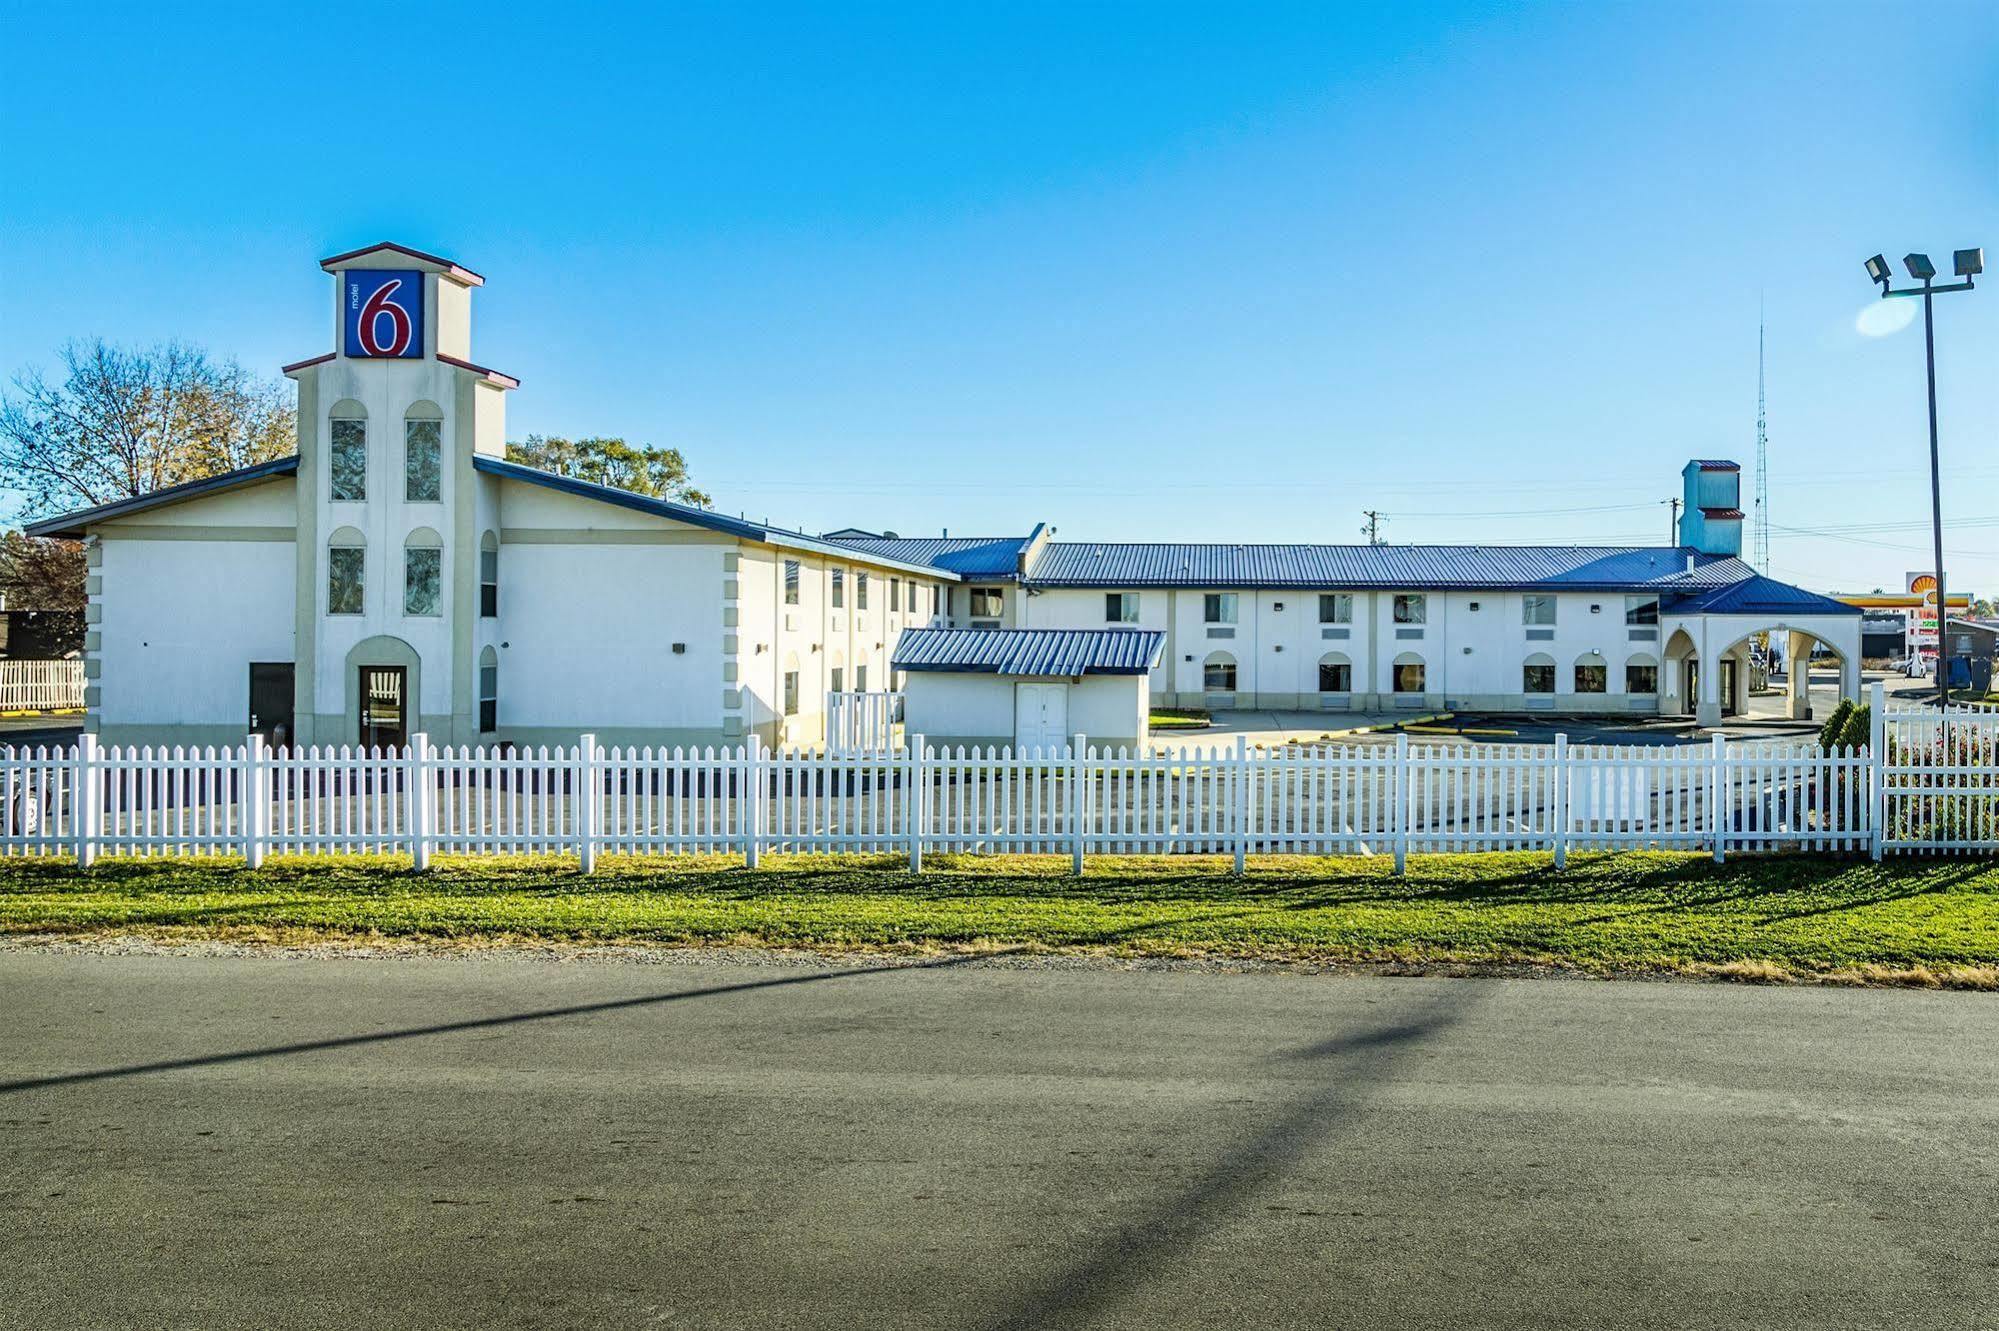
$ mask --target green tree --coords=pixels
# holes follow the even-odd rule
[[[288,384],[257,379],[233,361],[211,359],[204,350],[176,341],[128,350],[99,338],[67,344],[58,352],[64,372],[54,379],[30,369],[15,377],[12,391],[0,396],[0,471],[23,500],[24,516],[32,517],[109,503],[296,452],[296,414]]]
[[[1840,742],[1846,725],[1856,705],[1849,699],[1842,699],[1823,722],[1818,738],[1819,745],[1822,751],[1830,752]]]
[[[690,485],[685,458],[678,449],[629,444],[622,438],[590,437],[573,440],[556,436],[530,435],[523,441],[509,441],[508,454],[512,461],[541,470],[649,496],[705,507],[712,503],[708,495]]]

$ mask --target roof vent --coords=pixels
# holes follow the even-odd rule
[[[894,540],[899,538],[898,533],[892,530],[888,530],[883,532],[883,539]]]

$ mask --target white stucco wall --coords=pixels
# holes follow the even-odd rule
[[[1062,684],[1067,690],[1067,725],[1064,740],[1080,732],[1097,744],[1124,745],[1141,740],[1145,736],[1146,694],[1144,676],[1093,675],[1071,680],[1028,679],[987,673],[911,672],[905,682],[905,729],[908,734],[919,734],[934,745],[1013,743],[1016,730],[1016,689],[1021,683]]]

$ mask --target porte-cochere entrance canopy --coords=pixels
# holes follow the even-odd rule
[[[1860,615],[1851,607],[1826,597],[1758,575],[1730,584],[1661,602],[1661,628],[1666,641],[1661,710],[1669,714],[1693,714],[1702,725],[1717,725],[1724,715],[1745,711],[1752,641],[1762,636],[1792,664],[1787,674],[1787,713],[1798,720],[1809,716],[1809,664],[1814,648],[1822,645],[1839,659],[1840,698],[1857,701],[1860,696]]]

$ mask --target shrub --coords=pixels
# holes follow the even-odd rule
[[[1851,708],[1836,742],[1857,751],[1871,743],[1871,705],[1861,704]]]
[[[1829,752],[1840,742],[1846,726],[1855,708],[1855,704],[1849,699],[1842,699],[1834,710],[1825,720],[1819,733],[1818,740],[1821,750]]]

